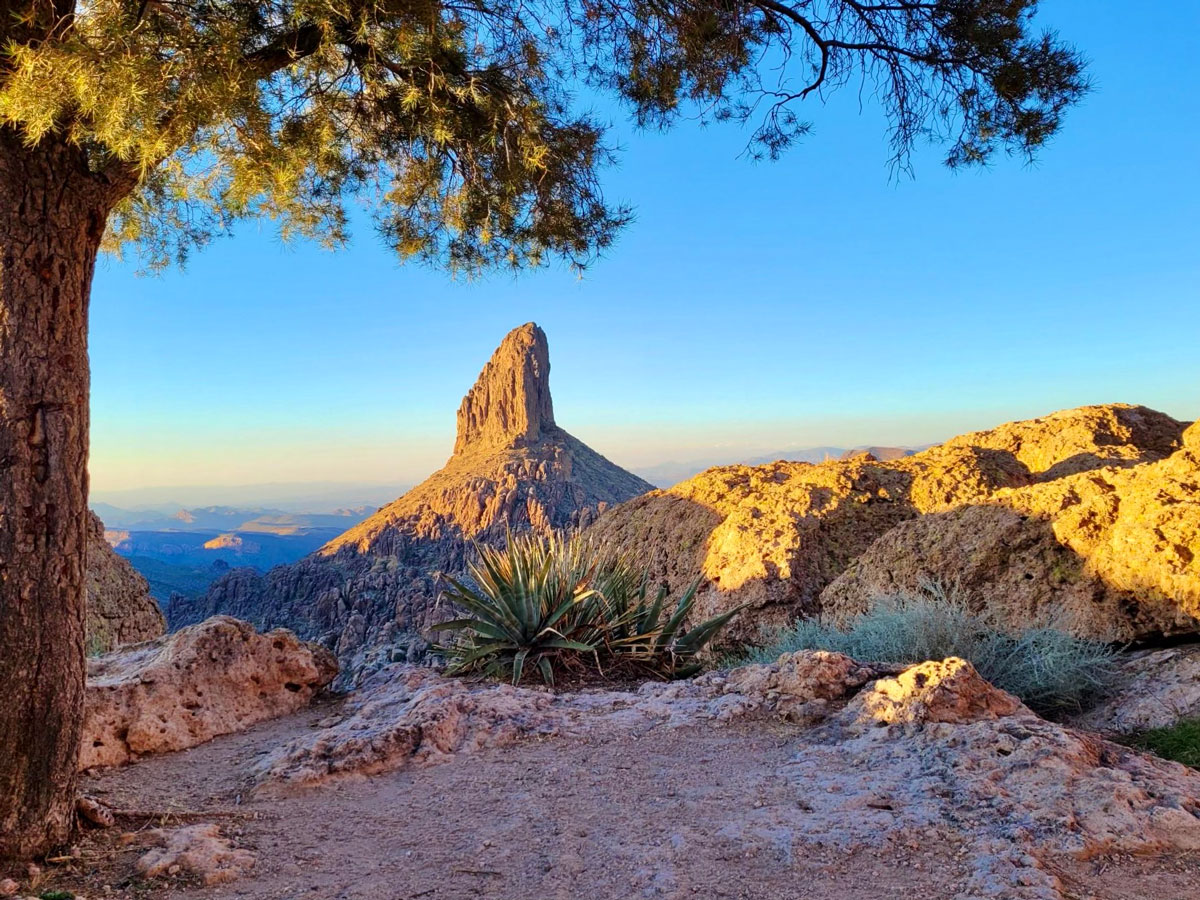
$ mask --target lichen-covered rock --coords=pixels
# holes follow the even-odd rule
[[[1193,644],[1162,649],[1137,651],[1124,656],[1117,681],[1104,701],[1087,712],[1071,719],[1073,726],[1105,734],[1124,734],[1171,726],[1182,720],[1200,718],[1200,645]]]
[[[1001,718],[1017,712],[1022,706],[1019,700],[991,685],[980,676],[969,662],[958,658],[948,658],[940,661],[930,661],[906,668],[894,677],[881,679],[857,696],[847,709],[846,716],[863,727],[900,726],[919,726],[933,722],[961,724]]]
[[[173,601],[168,614],[173,628],[219,613],[237,615],[263,628],[284,626],[335,649],[348,676],[397,656],[415,658],[427,645],[431,626],[451,613],[437,605],[446,574],[462,574],[475,542],[503,543],[509,530],[546,532],[589,524],[599,511],[650,490],[652,486],[598,454],[556,425],[549,387],[549,356],[545,333],[532,322],[508,334],[461,403],[454,453],[442,469],[386,507],[302,561],[261,574],[252,570],[236,570],[213,584],[205,598]]]
[[[156,829],[148,833],[148,837],[161,843],[161,846],[150,850],[137,861],[136,870],[143,878],[152,879],[170,875],[182,875],[197,878],[206,886],[228,883],[237,879],[252,869],[256,861],[255,855],[245,850],[235,849],[216,824],[196,824],[167,830]]]
[[[822,607],[821,592],[888,531],[912,519],[984,502],[1007,490],[1013,491],[1072,472],[1158,461],[1179,446],[1184,423],[1143,407],[1112,405],[1075,409],[964,436],[910,456],[881,462],[867,455],[819,464],[779,462],[761,466],[731,466],[712,469],[665,491],[656,491],[606,512],[589,531],[632,551],[678,591],[699,573],[705,578],[694,609],[697,617],[709,617],[744,602],[750,605],[721,635],[728,642],[758,640],[764,627],[778,627],[799,616],[816,614]]]
[[[850,842],[871,840],[884,831],[909,834],[935,823],[953,821],[973,869],[969,896],[1058,900],[1065,895],[1046,858],[1055,853],[1087,859],[1103,854],[1190,853],[1200,849],[1200,772],[1128,749],[1041,719],[1010,696],[988,684],[963,660],[927,662],[867,687],[811,734],[802,750],[804,764],[793,767],[793,777],[809,803],[813,832]]]
[[[259,635],[249,624],[227,617],[216,617],[157,640],[127,647],[89,661],[80,767],[120,765],[145,754],[180,750],[306,706],[315,692],[329,684],[337,673],[336,662],[326,649],[302,642],[285,629]]]
[[[841,623],[870,608],[882,595],[913,591],[930,579],[957,586],[970,603],[1009,626],[1052,625],[1104,640],[1130,640],[1200,631],[1200,451],[1191,443],[1167,458],[1134,466],[1103,468],[1024,487],[993,492],[986,502],[902,523],[884,535],[821,594],[821,614]]]
[[[376,673],[356,692],[342,720],[325,729],[272,750],[255,766],[259,780],[311,784],[344,775],[368,775],[436,761],[457,753],[510,744],[527,736],[557,734],[568,721],[549,693],[498,684],[473,684],[457,679],[446,678],[427,668],[393,667]]]
[[[965,446],[1010,452],[1039,482],[1108,466],[1129,466],[1164,458],[1179,448],[1183,423],[1146,407],[1123,404],[1110,404],[1084,407],[1056,412],[1040,418],[1007,424],[988,431],[968,433],[946,442],[945,447]]]
[[[105,539],[103,522],[89,510],[86,583],[87,597],[86,633],[89,654],[106,653],[122,645],[156,638],[164,632],[166,621],[157,603],[150,595],[147,582],[127,561],[115,553]]]
[[[903,667],[861,663],[841,654],[802,650],[769,664],[756,664],[676,682],[643,684],[637,692],[595,691],[573,694],[446,677],[431,669],[397,665],[373,673],[349,699],[340,720],[273,750],[255,765],[258,781],[312,784],[341,776],[371,774],[441,761],[453,755],[513,744],[525,738],[587,733],[597,725],[610,724],[627,728],[652,727],[663,722],[675,727],[700,722],[725,723],[757,714],[795,722],[815,722],[875,677],[900,671]]]

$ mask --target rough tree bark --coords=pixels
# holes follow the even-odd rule
[[[36,856],[66,842],[72,828],[85,673],[84,631],[89,375],[87,348],[87,313],[92,275],[109,205],[100,181],[88,171],[84,152],[52,138],[28,149],[12,131],[0,128],[0,691],[0,858]]]

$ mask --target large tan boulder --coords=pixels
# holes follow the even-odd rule
[[[1126,467],[1161,460],[1179,446],[1184,424],[1147,408],[1116,404],[1081,408],[965,436],[907,457],[882,462],[868,455],[816,464],[783,461],[761,466],[715,467],[666,491],[654,491],[606,512],[589,531],[628,550],[678,591],[698,575],[703,579],[696,606],[696,617],[712,616],[742,603],[749,606],[721,634],[724,642],[756,641],[763,630],[821,610],[821,593],[879,539],[904,522],[986,502],[999,493],[1062,481],[1064,474],[1114,466]]]
[[[905,669],[893,677],[880,679],[852,700],[843,718],[852,720],[862,728],[897,726],[917,729],[928,723],[965,724],[980,721],[990,721],[1013,715],[1024,708],[1017,698],[993,686],[982,678],[970,663],[962,659],[952,657],[939,661],[928,661]]]
[[[114,552],[105,539],[103,522],[89,511],[86,581],[87,599],[86,635],[89,654],[106,653],[122,645],[156,638],[165,631],[165,619],[155,599],[150,596],[147,582],[127,561]]]
[[[89,661],[80,767],[121,765],[143,755],[180,750],[307,706],[315,692],[329,684],[337,673],[336,661],[325,648],[301,641],[283,628],[261,635],[248,624],[229,617],[215,617],[156,640],[127,647]]]
[[[1051,625],[1105,640],[1133,640],[1200,631],[1200,450],[1194,442],[1165,459],[1136,466],[1103,468],[1017,489],[996,491],[986,502],[903,523],[880,538],[821,594],[822,615],[843,624],[890,593],[915,591],[930,580],[956,586],[974,608],[986,609],[1008,626]]]

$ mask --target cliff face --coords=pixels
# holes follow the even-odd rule
[[[913,455],[881,462],[869,454],[818,464],[779,462],[763,466],[731,466],[712,469],[665,491],[655,491],[603,515],[591,532],[639,555],[678,589],[700,573],[704,579],[695,614],[708,617],[745,602],[750,606],[724,631],[725,640],[754,642],[764,629],[781,626],[800,616],[823,614],[843,619],[867,608],[878,593],[917,587],[923,577],[952,582],[966,574],[967,560],[978,567],[975,580],[1009,591],[1014,609],[1049,609],[1067,601],[1058,572],[1080,570],[1078,555],[1097,543],[1093,556],[1111,560],[1103,564],[1121,590],[1093,597],[1094,579],[1078,589],[1078,607],[1090,610],[1092,623],[1121,621],[1120,637],[1167,625],[1174,615],[1170,610],[1130,612],[1132,592],[1148,588],[1130,570],[1119,574],[1121,541],[1130,539],[1123,529],[1092,537],[1094,516],[1114,516],[1102,509],[1104,499],[1120,496],[1099,482],[1130,483],[1149,472],[1170,469],[1176,482],[1183,482],[1180,448],[1184,423],[1143,407],[1112,405],[1081,408],[962,436]],[[1139,532],[1145,558],[1123,565],[1149,571],[1155,519],[1127,503],[1124,520],[1130,525],[1139,517],[1148,523]],[[994,500],[1007,506],[985,530],[973,509]],[[1026,521],[1045,516],[1058,523],[1048,538]],[[1167,500],[1162,507],[1178,518],[1186,507]],[[979,604],[1005,602],[982,592]],[[1147,487],[1145,497],[1166,496]],[[1189,613],[1174,630],[1186,630]],[[987,539],[995,554],[980,548]],[[1181,500],[1187,488],[1174,490]]]
[[[454,455],[537,444],[544,434],[555,430],[553,407],[549,386],[549,351],[545,334],[537,325],[530,323],[508,334],[484,367],[476,383],[464,398],[457,413],[457,432]]]
[[[149,588],[144,578],[134,570],[130,563],[115,553],[105,540],[103,522],[93,513],[89,512],[87,583],[87,617],[86,628],[89,653],[106,653],[121,645],[152,639],[162,634],[165,628],[165,619],[157,603],[149,594]]]
[[[532,322],[508,334],[485,367],[458,411],[458,431],[452,456],[441,470],[308,558],[263,574],[238,569],[216,582],[201,600],[174,603],[168,613],[173,629],[221,612],[246,619],[262,628],[285,626],[335,649],[349,674],[384,658],[422,653],[431,625],[449,615],[437,606],[443,575],[462,573],[474,541],[501,542],[509,529],[539,531],[586,526],[602,510],[650,490],[652,486],[607,460],[556,425],[549,387],[549,355],[545,333]]]

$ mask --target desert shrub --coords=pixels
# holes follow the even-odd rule
[[[1179,722],[1172,726],[1149,730],[1132,735],[1123,740],[1131,746],[1151,752],[1161,757],[1179,762],[1192,767],[1200,769],[1200,719],[1187,719]]]
[[[742,656],[744,662],[771,662],[783,653],[806,649],[837,651],[863,661],[914,663],[953,656],[968,660],[990,683],[1017,696],[1032,709],[1045,715],[1081,709],[1104,692],[1115,674],[1116,651],[1105,643],[1077,637],[1060,628],[1034,627],[1016,630],[1001,628],[985,613],[972,612],[958,591],[930,583],[918,593],[879,598],[872,610],[855,618],[844,630],[813,620],[802,620],[770,637],[767,643]]]
[[[536,670],[547,684],[554,684],[556,672],[569,671],[576,675],[634,674],[673,678],[691,675],[700,668],[698,654],[738,610],[733,610],[685,630],[683,626],[693,608],[698,581],[671,603],[665,586],[651,593],[648,576],[625,557],[579,536],[566,537],[510,536],[503,549],[480,545],[466,581],[452,580],[443,597],[463,610],[466,615],[435,627],[451,633],[451,638],[436,649],[446,658],[449,674],[481,674],[520,682],[527,672]]]

